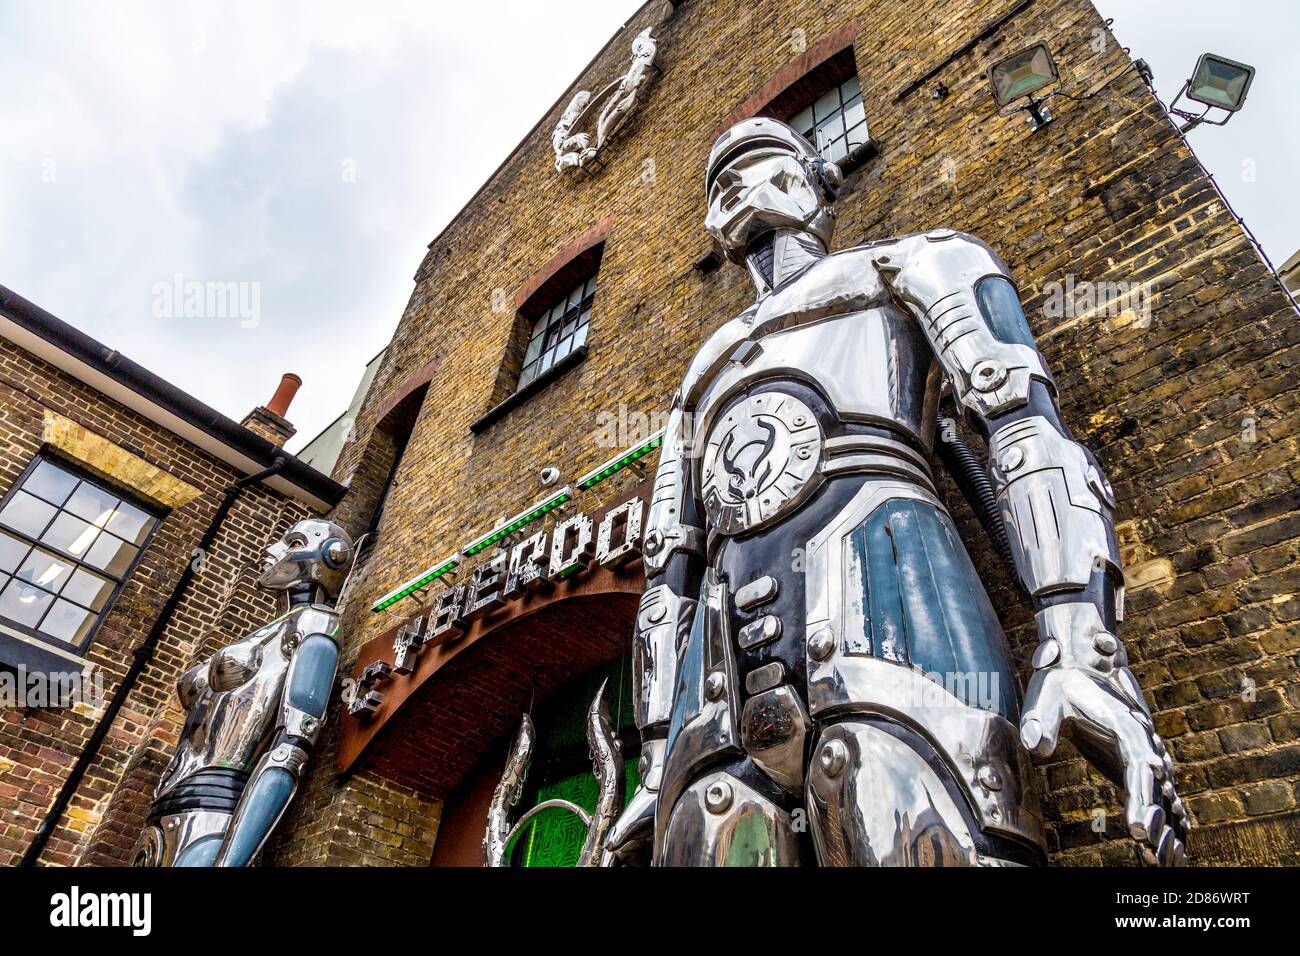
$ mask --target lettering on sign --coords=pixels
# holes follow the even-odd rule
[[[470,621],[499,609],[548,582],[567,579],[596,564],[613,570],[640,556],[645,502],[638,495],[608,510],[598,524],[581,512],[560,520],[551,531],[542,530],[513,545],[509,552],[498,551],[472,571],[465,582],[443,587],[432,599],[427,610],[403,623],[393,641],[394,664],[377,661],[365,668],[347,693],[348,712],[356,717],[375,713],[384,699],[379,687],[393,679],[393,674],[408,675],[415,671],[423,648],[438,646],[463,635]]]

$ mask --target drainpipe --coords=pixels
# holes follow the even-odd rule
[[[132,664],[102,715],[90,739],[80,755],[22,859],[19,867],[28,868],[35,865],[85,774],[96,756],[114,720],[142,672],[151,661],[161,636],[186,592],[195,574],[195,562],[190,560],[146,637],[132,652]],[[260,472],[241,478],[226,488],[224,498],[196,548],[201,554],[209,550],[229,512],[246,487],[279,473],[287,463],[287,457],[277,456],[271,466]]]

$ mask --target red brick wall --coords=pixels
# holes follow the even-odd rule
[[[251,488],[239,500],[163,636],[153,660],[132,691],[41,858],[45,864],[123,863],[138,835],[153,788],[173,749],[183,719],[175,700],[174,681],[193,659],[246,633],[275,614],[272,596],[251,587],[251,577],[239,573],[280,528],[305,513],[303,506],[260,488]],[[7,490],[42,447],[44,411],[55,411],[164,471],[200,489],[203,494],[167,515],[85,656],[104,673],[105,700],[111,698],[131,662],[131,652],[147,634],[217,508],[225,488],[241,475],[225,464],[5,340],[0,340],[0,494]],[[0,764],[7,768],[0,777],[0,865],[18,862],[98,721],[100,710],[82,709],[0,710]]]

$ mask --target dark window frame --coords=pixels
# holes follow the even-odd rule
[[[590,348],[589,336],[597,317],[595,312],[600,295],[600,282],[606,239],[603,232],[599,238],[548,273],[546,279],[530,291],[522,304],[517,308],[506,354],[499,370],[490,405],[469,427],[471,433],[479,435],[586,359]],[[574,315],[588,317],[582,325],[584,340],[529,380],[523,380],[528,346],[534,339],[539,324],[555,306],[566,301],[575,289],[592,280],[597,284],[573,309],[566,309],[557,324],[563,330],[564,323]]]
[[[138,550],[120,576],[90,563],[79,557],[16,528],[0,524],[0,532],[27,544],[29,551],[16,565],[14,574],[0,572],[7,578],[16,576],[16,571],[36,548],[55,553],[60,560],[70,563],[73,569],[69,581],[78,568],[112,582],[113,587],[99,611],[78,605],[95,616],[91,627],[79,642],[70,642],[0,614],[0,625],[37,642],[81,656],[89,648],[137,569],[143,557],[170,510],[145,499],[47,448],[41,448],[0,499],[0,511],[24,488],[25,483],[42,463],[46,462],[78,479],[78,486],[84,482],[143,511],[153,519],[152,527],[138,544],[126,541]],[[84,520],[64,507],[75,492],[75,487],[61,505],[55,505],[36,495],[32,495],[54,508],[56,512],[41,530],[43,535],[62,513]],[[41,620],[53,610],[56,602],[52,601]],[[51,592],[32,583],[46,593]],[[55,600],[61,596],[53,593]]]
[[[528,336],[524,343],[523,359],[516,384],[516,391],[522,390],[544,376],[571,353],[584,347],[591,322],[591,314],[598,289],[600,262],[598,258],[591,269],[569,285],[533,318]],[[529,359],[534,343],[540,343],[537,353]],[[575,304],[572,296],[581,289],[581,294]],[[566,342],[569,346],[560,354],[560,349]],[[563,304],[565,308],[557,316],[556,312]]]
[[[866,148],[870,140],[869,125],[867,121],[860,80],[854,75],[842,82],[833,83],[810,103],[791,115],[789,122],[801,135],[805,136],[826,161],[839,163],[848,160],[859,151]],[[853,107],[844,97],[844,87],[851,83],[857,86],[856,94],[848,99],[862,111],[862,118],[849,126],[849,112]],[[824,143],[818,142],[820,130],[837,119],[840,123],[841,132]],[[816,112],[816,106],[833,92],[837,104],[824,116],[819,119]],[[810,126],[795,121],[806,111],[809,115]],[[855,143],[851,139],[851,134],[861,129],[861,140]],[[837,155],[832,148],[838,143],[842,143],[843,152]]]
[[[834,90],[840,90],[848,80],[857,80],[859,88],[857,96],[863,107],[862,123],[865,127],[865,141],[847,150],[846,155],[834,160],[845,173],[851,172],[878,151],[878,145],[871,135],[871,122],[866,110],[861,81],[852,44],[848,44],[809,70],[781,91],[759,110],[757,115],[768,116],[790,124],[803,110],[814,108],[818,99]],[[843,115],[844,100],[841,92],[839,114]],[[822,147],[810,138],[813,146],[820,154]],[[814,133],[818,122],[814,113]],[[844,138],[847,148],[847,123]]]

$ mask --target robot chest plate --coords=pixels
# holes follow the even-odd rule
[[[714,420],[703,448],[701,463],[701,495],[710,527],[722,534],[734,536],[769,523],[794,509],[813,489],[821,459],[823,432],[812,409],[797,397],[781,392],[760,390],[736,397]]]

